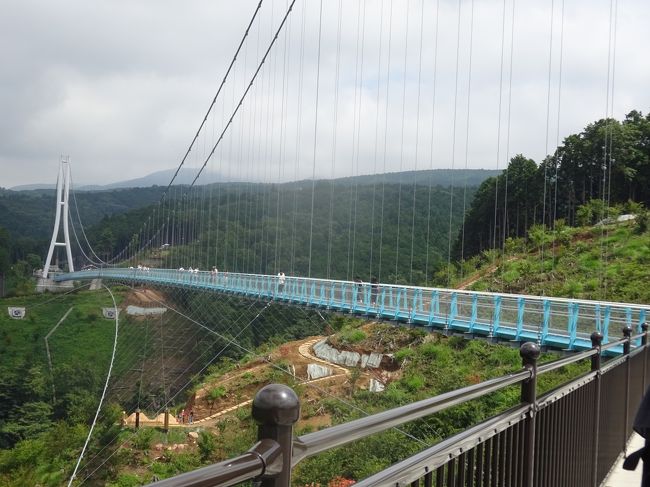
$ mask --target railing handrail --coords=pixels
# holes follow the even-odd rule
[[[568,356],[551,362],[546,363],[537,367],[537,373],[538,375],[546,373],[557,369],[580,361],[590,357],[599,353],[598,349],[593,348],[591,349],[576,353],[574,353]]]
[[[603,352],[617,347],[627,342],[628,340],[627,338],[623,338],[618,340],[613,341],[601,346],[601,351]]]
[[[281,458],[282,451],[278,443],[269,439],[262,439],[245,453],[237,457],[230,459],[150,484],[156,487],[205,487],[218,485],[223,487],[232,486],[255,477],[263,475],[267,470],[271,470],[274,462]]]
[[[344,423],[298,437],[294,441],[294,455],[292,459],[292,467],[302,460],[318,453],[392,428],[420,418],[466,402],[489,393],[494,392],[529,379],[532,371],[525,369],[524,370],[451,391],[426,399]]]
[[[493,417],[441,441],[430,447],[367,478],[355,483],[355,487],[378,487],[410,484],[428,472],[433,470],[440,464],[444,464],[452,456],[460,451],[468,450],[472,443],[481,442],[494,435],[499,431],[515,422],[522,421],[532,407],[531,405],[520,405]]]

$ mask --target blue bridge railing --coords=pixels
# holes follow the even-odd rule
[[[252,298],[271,299],[297,305],[317,307],[380,319],[394,320],[420,326],[520,342],[533,340],[546,347],[573,350],[585,350],[591,348],[590,334],[596,330],[604,335],[604,344],[609,342],[610,335],[618,337],[622,328],[629,327],[639,334],[649,312],[650,306],[634,304],[448,289],[297,277],[281,278],[271,275],[218,272],[196,272],[168,269],[105,268],[88,270],[54,276],[55,281],[84,280],[100,278],[135,283],[169,286],[236,294]]]

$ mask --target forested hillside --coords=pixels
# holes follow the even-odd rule
[[[17,293],[24,294],[30,292],[33,285],[28,280],[33,270],[42,267],[48,248],[54,221],[56,202],[55,190],[9,191],[0,189],[0,283],[0,295]],[[79,240],[83,239],[79,216],[84,225],[90,225],[97,222],[104,216],[124,212],[157,202],[164,188],[158,187],[95,192],[80,192],[71,194],[70,212],[71,228],[71,240],[75,241],[74,232],[78,234]],[[77,254],[75,242],[75,249],[73,254]]]
[[[448,258],[449,236],[457,233],[462,221],[463,201],[471,200],[475,187],[453,188],[430,186],[425,178],[420,184],[350,184],[326,181],[309,182],[280,185],[223,185],[207,190],[201,187],[187,194],[181,194],[153,214],[144,209],[105,218],[89,232],[90,239],[102,254],[109,256],[131,244],[134,249],[143,243],[155,241],[153,252],[138,254],[137,259],[148,260],[155,267],[196,267],[208,269],[214,266],[232,272],[276,273],[281,270],[290,275],[307,275],[346,279],[360,278],[367,281],[373,276],[385,282],[431,283],[433,275]],[[164,242],[170,245],[170,252],[164,252],[164,260],[156,260],[160,253],[154,250]]]
[[[52,190],[14,191],[0,190],[0,226],[5,228],[15,238],[28,238],[36,241],[49,240],[54,222],[56,192]],[[77,221],[77,204],[81,219],[84,225],[93,225],[105,216],[128,211],[132,209],[150,205],[160,200],[164,187],[150,187],[91,192],[80,191],[70,195],[70,216],[73,221]]]
[[[14,320],[5,312],[0,317],[0,485],[64,485],[69,478],[86,436],[99,401],[109,365],[116,328],[115,321],[103,318],[101,308],[113,306],[108,292],[79,290],[66,294],[0,299],[1,306],[26,306],[28,311],[25,320]],[[153,295],[172,308],[183,310],[184,316],[170,312],[161,316],[141,317],[120,313],[116,354],[106,400],[100,414],[86,460],[96,458],[86,470],[84,476],[107,460],[89,485],[104,485],[115,476],[115,466],[123,463],[124,457],[118,454],[122,441],[132,435],[120,427],[121,410],[132,412],[138,406],[148,415],[161,410],[164,405],[175,406],[184,402],[201,373],[218,357],[222,366],[242,359],[246,350],[267,349],[275,344],[323,332],[326,323],[315,312],[247,300],[234,296],[215,300],[211,294],[175,294],[162,291]],[[139,294],[127,288],[113,287],[113,293],[120,308],[134,303]],[[234,329],[238,320],[250,324],[243,329]],[[191,315],[203,324],[200,328],[185,316]],[[59,319],[62,323],[53,331]],[[230,346],[235,339],[238,346]]]
[[[157,237],[160,244],[163,239],[176,246],[194,243],[194,247],[175,249],[170,265],[220,266],[227,269],[271,272],[280,267],[290,271],[307,273],[308,240],[311,231],[316,259],[313,270],[319,274],[346,277],[358,273],[368,278],[370,273],[387,275],[389,268],[395,278],[425,282],[443,256],[448,253],[449,207],[453,191],[455,203],[451,228],[455,236],[462,217],[462,200],[467,202],[480,182],[498,172],[487,170],[431,170],[366,176],[315,182],[313,227],[311,220],[311,181],[299,181],[280,184],[238,183],[222,183],[196,187],[174,186],[160,205],[166,186],[95,191],[77,191],[72,193],[70,206],[71,236],[77,267],[87,264],[76,242],[78,237],[88,255],[92,255],[84,240],[84,230],[93,248],[102,259],[109,259],[130,244],[151,238],[151,226],[153,222],[165,230]],[[24,280],[41,265],[46,254],[55,214],[55,190],[12,191],[0,189],[0,276],[5,275],[7,293],[27,293],[30,285]],[[191,263],[183,261],[181,253],[201,254]],[[398,207],[400,224],[398,257],[397,233]],[[413,276],[411,276],[411,242],[413,247]],[[151,221],[149,228],[143,233],[143,222]],[[402,272],[395,276],[396,259]]]
[[[581,223],[577,208],[592,200],[601,200],[604,204],[598,218],[607,218],[607,207],[630,200],[648,205],[650,201],[650,114],[644,116],[640,111],[632,111],[620,122],[614,119],[602,119],[587,125],[581,133],[567,136],[561,145],[540,164],[520,154],[512,158],[507,169],[501,175],[487,179],[480,186],[466,217],[464,240],[460,233],[455,245],[455,256],[459,258],[472,256],[485,249],[501,247],[507,238],[525,236],[528,229],[535,224],[553,225],[556,220],[563,219],[569,226]]]

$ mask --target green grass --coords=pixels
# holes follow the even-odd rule
[[[478,271],[486,274],[471,286],[472,290],[504,292],[638,303],[645,304],[650,303],[650,286],[646,286],[650,279],[650,232],[640,233],[633,224],[598,228],[574,228],[570,230],[571,240],[546,246],[543,253],[538,249],[528,252],[509,253],[499,258],[497,271],[490,273],[485,271],[494,261],[486,259]],[[520,249],[523,245],[512,245]]]
[[[74,308],[65,320],[48,339],[54,367],[71,363],[84,362],[90,367],[104,371],[108,366],[115,328],[113,320],[107,320],[102,317],[102,307],[112,307],[113,303],[107,292],[80,291],[66,296],[39,295],[0,300],[0,305],[4,311],[0,316],[0,356],[4,365],[27,360],[33,364],[48,365],[44,338],[67,312],[69,308]],[[27,308],[26,318],[22,320],[13,320],[5,310],[7,306],[23,306]],[[121,294],[117,293],[116,299],[120,300]]]

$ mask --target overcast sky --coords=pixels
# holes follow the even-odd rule
[[[345,176],[386,171],[437,168],[503,168],[510,156],[520,152],[538,161],[564,137],[608,113],[619,119],[632,109],[650,110],[650,28],[650,3],[646,0],[548,0],[515,0],[498,0],[427,1],[413,0],[324,1],[321,18],[318,0],[298,0],[280,37],[212,158],[209,154],[242,95],[285,12],[287,0],[265,0],[231,75],[185,166],[197,171],[207,159],[207,170],[232,179],[275,181],[299,178]],[[75,184],[104,184],[177,167],[201,122],[256,7],[257,1],[194,0],[179,2],[155,0],[63,1],[0,1],[0,186],[55,182],[60,154],[71,156]],[[616,17],[616,35],[609,29]]]

